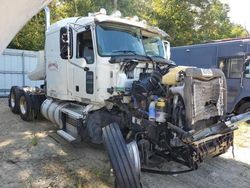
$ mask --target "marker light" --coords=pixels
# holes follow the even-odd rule
[[[137,16],[133,16],[132,20],[133,19],[135,21],[139,21],[139,17]]]
[[[115,11],[112,15],[112,16],[117,17],[121,17],[122,16],[121,12],[117,10],[118,11]]]
[[[108,14],[107,13],[106,9],[102,8],[101,8],[99,12],[104,15]]]
[[[147,21],[146,20],[142,20],[141,23],[145,25],[147,25]]]

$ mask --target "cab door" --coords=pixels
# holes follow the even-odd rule
[[[91,28],[92,27],[85,27],[85,28],[75,34],[76,43],[75,48],[75,54],[71,64],[72,64],[73,68],[72,69],[72,94],[83,102],[91,100],[91,101],[95,100],[95,73],[96,63],[93,42],[93,32]]]

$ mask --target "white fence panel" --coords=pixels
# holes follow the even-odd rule
[[[27,73],[33,71],[35,68],[37,64],[39,59],[38,54],[39,53],[34,51],[18,50],[10,49],[6,49],[3,53],[3,55],[0,55],[0,97],[8,96],[11,86],[38,86],[38,87],[43,84],[43,81],[32,81],[28,78]]]

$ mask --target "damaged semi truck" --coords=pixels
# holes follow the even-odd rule
[[[44,84],[41,88],[21,87],[12,86],[9,101],[9,105],[12,112],[19,114],[24,121],[33,121],[41,114],[47,119],[58,125],[58,134],[70,142],[74,142],[80,140],[97,144],[104,143],[114,172],[116,187],[127,188],[134,188],[141,187],[140,176],[141,170],[151,172],[165,172],[158,168],[162,163],[172,160],[187,166],[191,169],[197,169],[199,165],[204,159],[217,156],[227,151],[229,147],[233,145],[233,132],[237,127],[237,123],[250,119],[250,113],[242,114],[237,116],[227,115],[227,92],[225,76],[220,69],[205,69],[177,66],[169,59],[169,43],[164,40],[167,34],[158,28],[149,26],[145,21],[141,21],[136,17],[130,17],[122,18],[119,12],[107,16],[105,10],[101,8],[100,12],[90,14],[86,17],[80,17],[68,18],[55,23],[47,28],[44,61],[41,61],[36,70],[29,75],[32,80],[45,80]]]

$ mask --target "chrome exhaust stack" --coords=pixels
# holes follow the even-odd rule
[[[45,13],[45,20],[46,18],[45,22],[46,20],[45,25],[45,33],[47,31],[50,26],[50,10],[47,5],[46,7],[45,5],[44,9]]]

